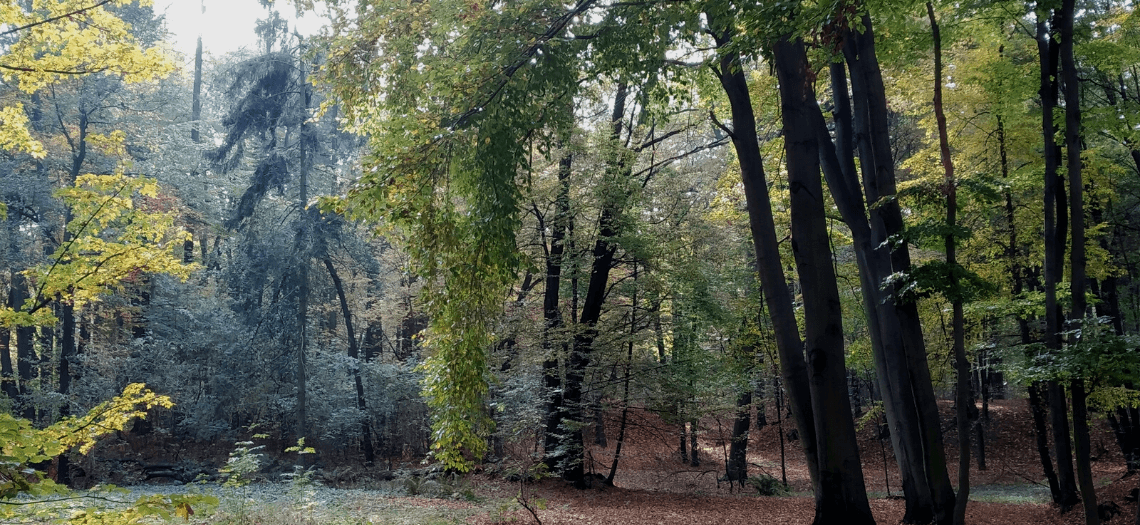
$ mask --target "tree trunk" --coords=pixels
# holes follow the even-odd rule
[[[1044,175],[1045,299],[1046,330],[1045,337],[1046,348],[1059,352],[1061,345],[1061,309],[1057,302],[1056,291],[1064,266],[1064,251],[1067,236],[1066,227],[1067,215],[1063,184],[1058,174],[1060,151],[1056,144],[1053,117],[1058,98],[1058,73],[1059,47],[1055,37],[1048,28],[1058,29],[1060,20],[1055,19],[1047,25],[1045,12],[1037,12],[1036,34],[1040,63],[1040,93],[1042,108],[1042,134],[1044,142],[1045,171]],[[1060,501],[1056,502],[1065,513],[1077,502],[1075,475],[1072,464],[1072,452],[1067,415],[1067,406],[1063,387],[1051,381],[1048,388],[1056,456]]]
[[[632,277],[635,284],[631,298],[630,321],[630,340],[627,344],[627,357],[623,380],[623,403],[617,443],[610,471],[605,480],[606,485],[612,486],[624,442],[630,401],[630,380],[634,345],[633,338],[637,333],[636,316],[638,301],[636,284],[638,276],[638,264],[635,258],[633,264]]]
[[[1079,500],[1077,493],[1075,475],[1073,467],[1073,456],[1071,438],[1068,417],[1068,406],[1064,387],[1054,381],[1048,381],[1048,394],[1053,437],[1057,467],[1058,486],[1061,498],[1057,503],[1063,513],[1069,511]]]
[[[1042,397],[1041,383],[1033,383],[1028,388],[1028,401],[1034,423],[1037,450],[1053,501],[1058,504],[1063,500],[1058,480],[1049,451],[1048,444],[1045,401]]]
[[[637,300],[636,288],[634,288],[630,313],[630,335],[631,339],[627,344],[627,357],[623,379],[623,397],[622,410],[616,446],[609,474],[604,481],[606,485],[612,486],[616,473],[624,442],[630,402],[630,382],[634,344],[632,339],[636,334],[637,329],[636,322]],[[633,264],[633,271],[632,275],[635,284],[638,276],[637,260]]]
[[[934,86],[933,105],[936,117],[940,149],[940,157],[944,170],[944,192],[946,196],[946,226],[949,232],[944,237],[947,269],[949,273],[950,295],[953,313],[952,327],[953,349],[956,368],[956,419],[959,444],[959,459],[958,492],[956,496],[953,521],[954,525],[964,525],[970,487],[969,475],[971,446],[969,408],[973,406],[973,398],[970,392],[970,366],[966,356],[964,338],[964,316],[962,291],[957,277],[956,240],[953,232],[956,226],[957,208],[956,180],[950,148],[943,102],[942,82],[943,76],[940,28],[931,2],[926,2],[926,8],[931,28],[934,53]]]
[[[61,316],[62,326],[60,360],[58,368],[59,381],[58,392],[61,396],[62,403],[59,412],[61,419],[70,415],[70,389],[72,374],[70,367],[76,355],[75,333],[76,329],[74,307],[69,301],[61,304]],[[71,487],[71,476],[67,450],[57,458],[57,481]]]
[[[195,55],[195,63],[193,87],[192,112],[191,118],[192,122],[191,135],[191,139],[195,144],[200,143],[201,96],[202,76],[203,50],[202,39],[200,34],[197,39],[197,43]]]
[[[730,483],[737,482],[743,488],[748,477],[747,458],[747,449],[749,438],[749,432],[751,424],[752,391],[746,390],[737,397],[736,404],[736,412],[733,426],[725,477]]]
[[[693,417],[689,422],[690,455],[690,466],[695,467],[700,467],[700,459],[698,443],[698,439],[699,419]]]
[[[953,502],[953,492],[945,493],[949,485],[943,454],[929,451],[931,441],[941,445],[941,434],[936,418],[923,418],[919,407],[920,401],[933,406],[933,392],[922,348],[922,359],[909,360],[904,345],[902,312],[880,284],[893,272],[891,254],[887,247],[886,218],[882,213],[883,204],[868,220],[855,170],[852,120],[864,138],[869,132],[867,76],[878,76],[877,66],[871,68],[873,75],[865,71],[855,58],[868,55],[859,49],[844,49],[851,57],[853,77],[852,87],[859,109],[853,116],[847,93],[847,83],[842,64],[832,63],[831,73],[836,105],[836,148],[820,148],[821,160],[831,193],[853,235],[864,305],[867,315],[874,360],[896,460],[901,473],[907,508],[903,521],[922,523],[950,519],[952,508],[946,508],[946,502]],[[880,203],[879,185],[874,178],[875,166],[870,140],[862,140],[860,144],[867,197],[872,204]],[[813,116],[820,144],[829,144],[830,134],[820,113]],[[937,508],[931,486],[935,479],[943,479],[940,503]],[[925,390],[915,385],[926,382]]]
[[[333,265],[330,257],[326,256],[322,259],[334,285],[335,290],[338,296],[348,340],[348,354],[349,358],[357,361],[353,367],[353,376],[357,400],[357,407],[361,413],[361,434],[366,466],[374,463],[374,451],[372,441],[370,424],[367,414],[367,410],[360,370],[359,353],[355,336],[351,313],[344,291],[342,282]]]
[[[555,216],[552,222],[552,233],[550,247],[547,253],[543,309],[544,327],[542,343],[545,357],[543,363],[543,385],[550,396],[546,408],[546,424],[544,436],[545,464],[551,472],[556,471],[561,454],[555,454],[559,441],[561,421],[567,416],[564,409],[561,381],[560,361],[553,348],[552,337],[563,338],[557,333],[563,323],[559,302],[560,281],[565,243],[569,217],[569,178],[572,166],[572,155],[567,152],[560,159],[558,172],[559,190],[556,202]],[[558,345],[565,349],[567,345],[562,342]]]
[[[738,54],[726,53],[721,58],[715,72],[730,103],[733,126],[731,135],[741,172],[758,271],[766,305],[775,333],[776,344],[790,407],[798,429],[813,487],[818,492],[820,487],[816,434],[808,375],[795,314],[780,258],[774,222],[756,129],[756,123],[746,78]],[[710,13],[706,13],[718,48],[728,48],[734,36],[732,23],[718,19]]]
[[[1071,383],[1073,426],[1079,485],[1084,506],[1086,525],[1096,525],[1100,524],[1094,483],[1091,471],[1091,456],[1090,435],[1088,422],[1087,397],[1083,379],[1075,378]]]
[[[903,521],[948,523],[951,519],[955,498],[948,474],[937,406],[929,371],[916,303],[904,301],[892,292],[891,303],[898,321],[903,367],[895,369],[905,406],[896,407],[896,427],[892,427],[892,442],[900,441],[896,458],[901,448],[909,449],[910,460],[903,462],[903,483],[908,508]],[[859,143],[866,197],[872,206],[871,225],[875,246],[901,233],[903,228],[901,209],[897,199],[885,90],[874,46],[873,23],[868,13],[862,16],[863,32],[846,30],[844,52],[851,74],[855,105],[856,132],[862,139]],[[905,244],[891,251],[891,273],[910,271],[909,251]],[[885,335],[894,331],[885,325],[880,329]],[[904,430],[903,436],[894,437],[896,430]],[[891,348],[884,346],[884,354]]]
[[[563,399],[566,420],[576,423],[582,423],[584,409],[582,395],[585,372],[590,362],[594,342],[598,334],[596,325],[599,320],[617,247],[618,223],[624,202],[624,196],[610,195],[603,204],[599,219],[598,235],[592,252],[593,260],[585,298],[578,323],[581,327],[574,336],[567,367]],[[580,488],[585,487],[584,455],[583,438],[580,424],[573,424],[571,430],[567,431],[563,442],[571,462],[562,472],[563,479],[573,482]],[[611,138],[616,144],[621,135],[628,85],[623,83],[618,86],[611,120],[612,126]],[[618,152],[617,157],[608,160],[607,175],[612,182],[628,176],[629,170],[623,152]]]
[[[298,341],[295,366],[295,387],[297,391],[297,426],[295,434],[297,439],[305,437],[307,430],[307,380],[306,359],[307,319],[310,288],[309,276],[310,264],[309,256],[310,252],[309,245],[312,241],[308,214],[303,213],[308,201],[308,176],[309,160],[304,139],[299,142],[300,156],[298,206],[300,213],[297,222],[297,233],[295,239],[295,252],[297,259],[297,319]],[[304,111],[309,108],[311,94],[306,84],[304,91]],[[307,124],[301,124],[301,136],[305,137]]]
[[[1072,310],[1069,317],[1080,327],[1087,317],[1086,284],[1086,243],[1081,152],[1083,148],[1081,134],[1080,88],[1074,54],[1074,32],[1075,0],[1063,0],[1059,17],[1061,77],[1064,82],[1066,126],[1067,166],[1069,189],[1071,237],[1070,260],[1070,279]],[[1099,519],[1094,482],[1091,471],[1090,435],[1087,418],[1086,395],[1084,379],[1079,376],[1070,381],[1073,411],[1073,426],[1078,480],[1085,511],[1086,525],[1099,525]]]
[[[1128,473],[1134,473],[1140,470],[1140,410],[1129,407],[1116,408],[1115,413],[1108,414],[1108,420],[1116,441],[1124,457]]]
[[[19,399],[17,406],[22,407],[21,418],[35,421],[35,409],[28,400],[27,396],[31,394],[33,378],[33,363],[36,358],[34,350],[35,327],[19,326],[15,328],[16,342],[16,369],[18,380]],[[26,277],[21,273],[15,272],[12,277],[11,293],[9,297],[9,305],[14,308],[20,308],[28,298],[28,285]]]
[[[836,523],[874,523],[867,498],[847,389],[841,305],[832,260],[821,177],[819,145],[813,120],[819,111],[810,81],[812,74],[802,41],[786,36],[776,43],[774,50],[775,62],[780,87],[791,209],[792,248],[802,290],[809,383],[816,442],[819,488],[816,492],[815,524]]]
[[[0,391],[14,404],[18,400],[19,390],[11,353],[11,328],[7,326],[0,326]],[[7,299],[8,307],[14,309],[19,308],[19,305],[12,305],[12,293],[15,291],[10,288]]]

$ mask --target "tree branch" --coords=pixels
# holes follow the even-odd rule
[[[111,2],[111,0],[101,0],[95,4],[74,11],[24,25],[0,32],[0,36],[4,36],[28,29],[40,25],[49,23],[73,16],[102,6]]]

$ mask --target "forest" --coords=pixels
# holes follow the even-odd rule
[[[1140,522],[1140,209],[1140,14],[1134,1],[688,0],[262,0],[245,49],[220,54],[177,51],[164,12],[149,0],[17,0],[0,8],[0,523],[720,523],[907,524]],[[306,35],[294,26],[303,13],[323,20],[320,30]]]

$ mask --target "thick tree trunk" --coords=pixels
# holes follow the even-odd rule
[[[816,434],[808,375],[795,314],[780,258],[773,216],[756,129],[756,123],[746,79],[738,54],[727,53],[721,58],[715,72],[730,103],[733,126],[731,134],[741,172],[759,276],[764,297],[773,326],[783,377],[788,393],[788,401],[800,436],[813,486],[818,493],[820,486]],[[718,33],[715,37],[718,48],[727,48],[733,39],[732,25],[709,15],[709,24]]]
[[[1048,446],[1048,432],[1046,419],[1047,415],[1047,409],[1040,382],[1028,386],[1028,401],[1034,423],[1037,450],[1053,501],[1059,504],[1063,499],[1059,486],[1058,478],[1054,469]]]
[[[1051,421],[1057,467],[1057,473],[1060,501],[1056,501],[1062,512],[1068,512],[1079,500],[1076,488],[1076,481],[1073,466],[1073,456],[1070,429],[1068,418],[1068,406],[1064,387],[1055,381],[1049,381],[1048,386],[1048,395]]]
[[[881,385],[885,394],[889,388],[900,389],[902,405],[888,411],[895,411],[891,442],[896,445],[896,460],[901,450],[909,459],[899,460],[908,508],[903,521],[947,523],[952,517],[954,495],[947,471],[939,419],[916,304],[903,301],[892,292],[893,298],[881,304],[883,310],[894,310],[901,343],[900,349],[892,351],[891,345],[884,345],[888,368],[895,372],[897,385]],[[847,31],[844,52],[851,71],[856,110],[854,116],[863,166],[864,188],[868,202],[874,205],[871,215],[872,241],[876,247],[903,230],[901,210],[896,198],[894,170],[887,117],[889,110],[886,104],[885,91],[874,48],[874,37],[870,15],[863,15],[864,32]],[[903,244],[891,253],[890,273],[910,271],[909,250]],[[884,324],[881,329],[884,335],[895,332],[892,325]],[[901,361],[900,366],[890,366],[892,360]]]
[[[1071,381],[1073,426],[1079,485],[1084,506],[1086,525],[1096,525],[1100,524],[1095,488],[1091,471],[1091,456],[1090,435],[1088,422],[1087,397],[1083,379],[1078,378]]]
[[[812,118],[820,113],[810,84],[811,72],[802,40],[785,37],[775,44],[774,53],[780,87],[791,209],[792,246],[802,291],[809,381],[816,441],[819,488],[815,493],[816,507],[815,524],[836,523],[874,523],[867,498],[847,391],[841,305],[832,261],[821,178],[819,144]]]
[[[903,521],[920,523],[950,519],[953,499],[941,447],[941,432],[935,417],[921,417],[936,410],[923,347],[913,353],[922,357],[909,360],[903,326],[908,323],[917,329],[917,320],[903,321],[902,311],[882,287],[884,280],[894,271],[891,253],[884,242],[888,237],[888,218],[901,225],[901,216],[893,217],[883,211],[891,205],[879,200],[893,195],[893,169],[885,171],[891,193],[883,196],[876,176],[875,148],[869,139],[872,94],[876,78],[881,98],[881,77],[874,62],[860,63],[873,59],[873,50],[867,53],[866,42],[857,47],[853,36],[845,49],[852,67],[852,86],[858,110],[853,115],[847,93],[847,82],[842,64],[832,64],[831,72],[836,104],[836,148],[820,147],[821,159],[833,197],[852,232],[875,364],[896,459],[902,478],[907,508]],[[876,211],[868,218],[855,171],[854,140],[856,134],[852,121],[859,134],[867,201],[876,205]],[[814,117],[820,143],[826,145],[831,138],[821,114]],[[885,102],[880,101],[877,111],[886,112]],[[889,161],[889,145],[880,147],[885,150]],[[925,402],[925,410],[918,409]]]
[[[543,368],[543,385],[550,398],[547,402],[544,438],[544,463],[551,472],[556,472],[561,454],[555,454],[559,443],[560,425],[565,415],[561,382],[560,360],[554,350],[552,338],[558,336],[557,332],[563,324],[559,303],[560,281],[563,255],[565,250],[564,242],[569,220],[569,177],[572,165],[572,154],[566,153],[560,159],[558,177],[560,186],[556,201],[555,216],[552,222],[552,233],[550,247],[547,253],[543,309],[544,327],[542,343],[544,355]],[[566,343],[558,343],[562,348],[566,348]]]

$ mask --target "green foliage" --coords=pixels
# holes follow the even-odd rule
[[[82,454],[88,453],[102,436],[122,430],[131,420],[144,418],[152,407],[169,408],[173,406],[168,397],[157,395],[142,384],[136,383],[127,386],[120,395],[93,408],[83,416],[66,418],[44,429],[36,429],[29,421],[0,413],[0,520],[33,518],[75,524],[135,524],[153,516],[168,520],[175,516],[186,518],[194,512],[193,507],[217,504],[214,498],[198,495],[145,496],[124,507],[101,506],[103,499],[91,499],[93,505],[81,510],[63,511],[51,504],[91,496],[75,493],[45,477],[30,466],[75,449]],[[5,504],[20,496],[30,496],[41,501],[17,505]]]
[[[788,490],[780,480],[769,474],[759,474],[761,475],[751,476],[745,481],[756,490],[758,495],[763,496],[777,496],[787,492]]]
[[[24,271],[35,288],[35,294],[17,309],[0,305],[0,326],[38,326],[54,324],[56,320],[47,305],[57,300],[70,302],[78,307],[93,301],[142,273],[166,273],[185,280],[197,266],[185,264],[175,253],[189,237],[188,233],[175,225],[175,215],[165,208],[168,204],[159,193],[157,182],[152,179],[122,175],[81,175],[72,187],[59,190],[57,194],[70,208],[74,217],[66,226],[71,238],[55,250],[48,263]]]
[[[932,296],[937,293],[952,301],[958,300],[969,302],[982,298],[994,291],[996,287],[974,272],[959,264],[949,265],[943,260],[931,260],[912,268],[909,272],[892,274],[885,282],[886,285],[894,285],[904,301],[911,301]]]
[[[354,130],[368,136],[372,153],[365,161],[364,176],[343,201],[325,203],[352,218],[383,223],[386,232],[409,250],[411,270],[424,279],[424,302],[431,321],[423,341],[429,355],[420,368],[426,375],[422,389],[433,415],[432,429],[433,455],[446,466],[466,471],[483,454],[493,425],[483,405],[487,390],[486,352],[493,341],[491,328],[519,264],[515,236],[520,223],[518,178],[528,165],[528,147],[533,135],[553,120],[570,117],[523,101],[571,96],[577,85],[574,70],[566,66],[559,46],[578,44],[555,42],[544,26],[562,6],[512,5],[502,9],[482,9],[462,1],[444,1],[405,5],[386,2],[359,2],[371,14],[368,24],[341,27],[335,14],[333,29],[352,33],[331,41],[330,58],[321,73],[345,111]],[[363,69],[356,66],[360,40],[384,43]],[[544,35],[539,43],[498,38],[507,31],[528,31]],[[340,2],[330,2],[345,17],[349,16]],[[383,95],[359,87],[384,90]]]
[[[1066,344],[1059,350],[1048,349],[1042,343],[1019,347],[1025,358],[1021,360],[1010,359],[1005,368],[1011,380],[1025,383],[1051,380],[1066,381],[1075,377],[1084,378],[1089,394],[1088,403],[1094,410],[1109,411],[1119,407],[1140,406],[1140,391],[1136,390],[1134,385],[1140,384],[1140,343],[1135,336],[1118,336],[1112,332],[1108,318],[1091,319],[1065,334]]]
[[[226,477],[223,486],[234,488],[244,487],[252,481],[252,474],[256,473],[260,468],[263,456],[264,445],[256,445],[251,441],[243,441],[235,443],[235,449],[230,452],[226,465],[220,468],[219,472]]]

